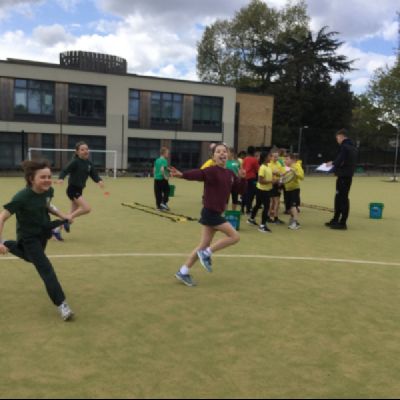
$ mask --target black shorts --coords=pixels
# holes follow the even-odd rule
[[[277,184],[274,184],[272,190],[270,192],[270,198],[277,197],[281,197],[282,187],[279,183],[275,183]]]
[[[83,193],[83,188],[77,187],[78,186],[69,185],[66,192],[68,197],[71,201],[75,200],[81,197]]]
[[[232,199],[232,203],[235,205],[240,205],[241,203],[239,201],[239,193],[233,190],[231,191]]]
[[[295,207],[299,207],[301,203],[300,198],[300,189],[296,189],[291,191],[286,191],[287,201],[288,206],[290,206],[290,208]]]
[[[203,208],[201,212],[201,217],[199,221],[199,223],[205,226],[209,226],[213,227],[221,225],[225,223],[227,223],[227,221],[220,213],[210,210],[206,208]]]

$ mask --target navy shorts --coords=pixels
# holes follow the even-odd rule
[[[272,190],[270,192],[270,197],[272,198],[277,197],[281,197],[282,187],[279,183],[275,183],[273,186]]]
[[[227,223],[227,221],[220,213],[210,210],[206,208],[203,208],[201,214],[201,219],[200,217],[199,223],[205,226],[209,226],[213,227],[221,225],[225,223]]]
[[[300,189],[296,189],[291,191],[286,191],[288,205],[290,205],[290,207],[299,207],[301,203],[300,196]]]
[[[78,186],[69,185],[66,192],[69,199],[72,201],[81,197],[83,193],[83,188],[77,187]]]

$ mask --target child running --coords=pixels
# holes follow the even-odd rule
[[[285,184],[285,190],[287,194],[288,198],[288,202],[290,205],[290,214],[291,216],[289,224],[289,229],[296,230],[300,228],[300,225],[298,221],[298,208],[300,205],[300,181],[304,179],[304,171],[301,162],[298,161],[297,156],[293,154],[289,154],[285,159],[285,164],[288,169],[287,174],[290,170],[294,172],[294,178],[289,182]]]
[[[261,166],[258,173],[258,179],[256,195],[256,204],[252,211],[250,218],[248,219],[248,223],[252,225],[258,226],[255,219],[258,212],[261,207],[263,207],[263,210],[261,224],[259,227],[259,231],[263,233],[271,233],[271,231],[267,225],[268,216],[270,205],[270,197],[274,181],[273,176],[272,170],[269,166],[269,153],[261,153],[260,160]]]
[[[4,206],[4,210],[0,214],[0,254],[4,255],[8,252],[34,265],[44,283],[48,294],[53,303],[57,306],[63,320],[68,321],[73,317],[73,313],[68,305],[62,288],[51,263],[45,254],[45,249],[53,228],[63,225],[67,226],[71,221],[71,216],[63,214],[50,204],[54,194],[54,190],[51,186],[52,182],[51,170],[47,161],[24,161],[23,166],[27,187],[18,192],[10,202]],[[17,222],[17,241],[2,241],[2,235],[5,223],[15,213]],[[49,214],[57,216],[61,220],[51,221]]]
[[[225,248],[233,245],[239,242],[240,238],[239,234],[221,214],[225,211],[228,200],[233,187],[238,193],[244,193],[246,186],[245,171],[240,169],[237,178],[233,172],[225,168],[228,156],[228,150],[225,144],[217,144],[213,151],[213,159],[216,164],[216,166],[201,170],[195,170],[182,173],[174,168],[170,168],[171,176],[181,178],[188,180],[204,182],[204,194],[203,199],[204,207],[201,213],[201,217],[200,222],[203,226],[201,241],[199,245],[191,254],[185,263],[175,275],[176,278],[188,286],[194,286],[195,284],[190,274],[191,269],[199,258],[202,265],[208,272],[212,272],[212,254]],[[219,231],[227,236],[212,245],[212,241],[215,235]]]
[[[104,182],[99,176],[91,161],[89,161],[89,154],[90,154],[88,146],[85,142],[78,142],[75,148],[76,152],[73,160],[68,164],[66,168],[61,171],[57,183],[62,184],[66,176],[69,176],[68,188],[66,192],[68,197],[71,201],[71,211],[70,215],[72,220],[80,216],[87,214],[91,212],[91,207],[83,197],[83,191],[86,186],[86,182],[90,176],[94,182],[98,184],[101,189],[104,189]]]

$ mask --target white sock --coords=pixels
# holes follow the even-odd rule
[[[207,256],[211,256],[212,254],[212,252],[211,247],[209,247],[204,251],[209,255]]]
[[[185,265],[183,265],[180,270],[180,273],[183,275],[189,275],[190,269]]]

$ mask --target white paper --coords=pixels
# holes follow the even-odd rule
[[[324,163],[322,164],[318,167],[317,167],[316,171],[325,172],[330,172],[332,170],[333,166],[331,165],[327,165],[327,163]]]

